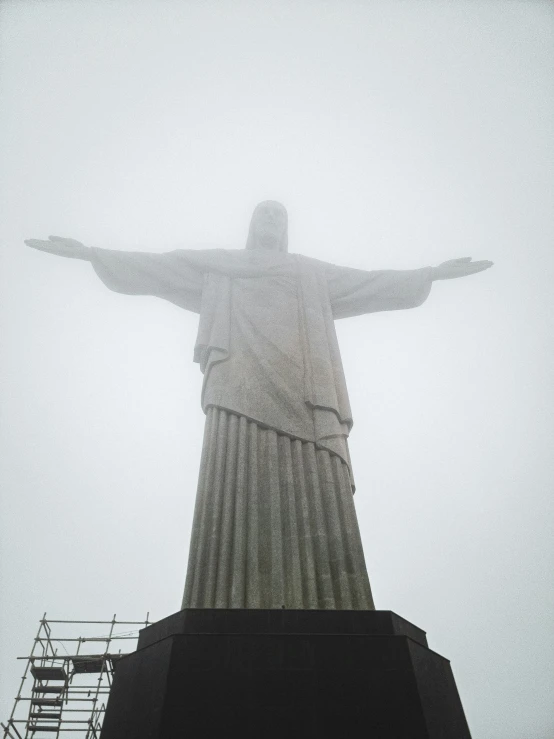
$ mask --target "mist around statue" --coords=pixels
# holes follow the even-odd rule
[[[97,621],[149,619],[157,623],[179,610],[188,574],[184,605],[203,603],[215,610],[317,611],[343,630],[342,607],[362,614],[366,627],[388,609],[399,616],[394,645],[409,623],[426,631],[429,649],[448,658],[472,734],[490,739],[550,738],[549,632],[551,605],[546,564],[551,550],[549,389],[552,240],[550,92],[552,17],[544,4],[436,8],[338,3],[323,7],[183,4],[102,7],[84,2],[2,6],[2,202],[4,337],[2,575],[4,618],[0,719],[5,722],[14,705],[23,666],[41,617]],[[284,640],[293,626],[285,616],[277,625]],[[251,505],[253,487],[260,492],[258,508]]]

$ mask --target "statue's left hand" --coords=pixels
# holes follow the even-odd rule
[[[437,266],[432,268],[432,280],[438,280],[451,279],[466,276],[480,272],[493,266],[493,262],[487,260],[477,261],[472,261],[471,257],[465,257],[446,261]]]
[[[86,260],[90,261],[91,250],[80,242],[74,239],[56,236],[50,236],[48,241],[43,240],[31,239],[25,240],[25,244],[30,247],[36,249],[60,256],[65,257]]]

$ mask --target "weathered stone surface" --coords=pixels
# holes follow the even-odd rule
[[[207,418],[183,608],[306,608],[373,609],[373,603],[355,511],[348,467],[339,457],[324,449],[317,449],[314,443],[291,438],[219,408],[208,408]]]
[[[431,287],[431,269],[368,271],[340,267],[302,256],[264,249],[230,250],[181,250],[159,254],[92,249],[91,261],[98,275],[110,289],[121,293],[158,296],[200,314],[199,326],[194,355],[204,374],[202,405],[205,411],[211,406],[220,407],[292,437],[312,442],[340,456],[349,465],[347,438],[353,422],[334,324],[335,319],[379,311],[416,307],[426,299]]]
[[[374,608],[353,502],[346,500],[343,471],[334,471],[339,459],[349,473],[348,486],[354,487],[348,447],[352,417],[333,320],[376,311],[415,307],[425,300],[431,288],[431,268],[402,271],[388,270],[371,272],[341,267],[287,252],[286,210],[277,203],[263,203],[255,210],[245,250],[177,250],[166,255],[93,249],[90,258],[97,273],[109,288],[122,293],[155,295],[201,314],[194,355],[204,374],[202,404],[206,413],[218,408],[220,424],[216,428],[208,417],[183,607],[241,607]],[[240,430],[246,423],[260,430],[255,436],[262,442],[270,430],[274,454],[252,447],[254,437],[241,440]],[[287,458],[285,446],[297,442],[303,447],[299,463]],[[316,458],[321,450],[338,459],[325,462]]]

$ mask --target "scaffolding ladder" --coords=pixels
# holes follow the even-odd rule
[[[17,658],[27,661],[12,712],[6,724],[0,724],[4,730],[3,739],[42,739],[57,737],[66,732],[71,732],[83,739],[99,739],[107,702],[117,662],[137,645],[138,628],[150,625],[148,613],[144,621],[118,621],[115,614],[110,621],[79,621],[46,619],[46,612],[41,620],[30,656]],[[136,627],[131,631],[118,632],[115,627]],[[124,641],[127,649],[123,654],[118,645]],[[107,633],[98,635],[101,626],[106,626]],[[56,633],[63,623],[63,636]]]

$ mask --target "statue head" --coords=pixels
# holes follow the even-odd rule
[[[269,200],[261,202],[257,205],[252,216],[246,245],[246,249],[264,249],[284,252],[288,251],[288,219],[287,212],[283,205],[276,201]]]

